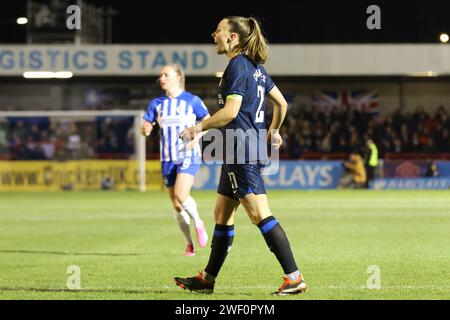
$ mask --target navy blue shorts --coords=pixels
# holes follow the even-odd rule
[[[250,193],[259,194],[266,194],[266,192],[263,179],[261,175],[261,168],[264,167],[260,164],[235,164],[231,165],[227,164],[223,164],[222,166],[220,179],[217,192],[220,194],[237,200]]]
[[[182,173],[186,173],[195,176],[201,165],[193,162],[191,158],[187,158],[181,163],[177,163],[166,161],[161,162],[161,168],[163,177],[163,181],[166,187],[171,187],[175,185],[177,174]]]

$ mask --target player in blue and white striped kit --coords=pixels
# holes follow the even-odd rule
[[[190,195],[190,191],[194,183],[194,179],[201,162],[201,150],[197,139],[186,144],[178,137],[184,129],[195,125],[197,121],[210,118],[209,112],[200,98],[184,90],[185,75],[179,65],[174,64],[164,66],[161,71],[159,80],[161,88],[165,91],[165,94],[152,100],[144,116],[144,122],[142,126],[142,133],[148,137],[157,122],[160,130],[160,152],[162,175],[175,211],[174,213],[187,242],[185,256],[195,256],[194,246],[190,233],[190,217],[194,221],[197,238],[200,247],[206,247],[208,238],[204,224],[199,216],[195,200]]]

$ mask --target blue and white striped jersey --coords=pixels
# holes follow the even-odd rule
[[[181,94],[174,98],[171,98],[166,95],[156,98],[150,102],[149,106],[144,116],[145,120],[152,123],[158,122],[160,130],[160,153],[161,161],[170,161],[180,163],[186,158],[201,158],[200,147],[198,144],[193,150],[185,151],[185,145],[179,137],[181,131],[196,124],[196,121],[199,121],[209,114],[208,110],[200,98],[184,90]]]

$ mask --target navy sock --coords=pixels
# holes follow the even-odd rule
[[[234,225],[229,226],[216,224],[215,227],[211,247],[211,251],[208,263],[205,269],[205,272],[212,276],[217,277],[218,274],[224,262],[228,252],[231,248],[234,237]]]
[[[290,245],[289,241],[283,229],[277,220],[272,216],[271,216],[264,219],[257,225],[261,232],[269,248],[275,255],[277,259],[281,265],[285,274],[289,274],[293,272],[298,270]]]

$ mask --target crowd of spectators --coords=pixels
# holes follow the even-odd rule
[[[108,117],[87,120],[80,119],[74,120],[69,118],[59,119],[42,117],[38,118],[31,118],[11,119],[7,122],[0,122],[0,158],[11,160],[61,160],[107,158],[126,158],[134,153],[134,139],[132,134],[133,118],[129,117],[112,118]]]
[[[298,159],[310,153],[337,153],[348,154],[353,151],[362,149],[366,137],[372,137],[380,152],[381,159],[387,153],[450,153],[450,119],[445,107],[440,107],[433,114],[426,112],[425,108],[419,107],[413,112],[405,112],[398,110],[388,115],[378,115],[356,110],[322,112],[319,108],[290,106],[285,122],[281,129],[284,143],[280,152],[286,158]],[[99,117],[88,121],[81,119],[25,118],[0,121],[0,159],[22,160],[53,159],[58,160],[108,158],[127,158],[134,155],[133,117]],[[151,137],[147,140],[147,153],[156,157],[159,151],[158,130],[154,130]],[[267,108],[266,116],[267,122],[271,119],[270,108]]]
[[[281,152],[287,154],[289,158],[298,158],[308,153],[315,152],[328,152],[349,153],[362,148],[367,137],[371,137],[379,148],[381,159],[387,153],[450,153],[450,118],[445,108],[441,105],[435,113],[427,113],[423,107],[419,107],[413,112],[405,112],[398,110],[388,115],[378,115],[356,110],[322,112],[316,108],[299,108],[291,107],[281,132],[285,142]]]

